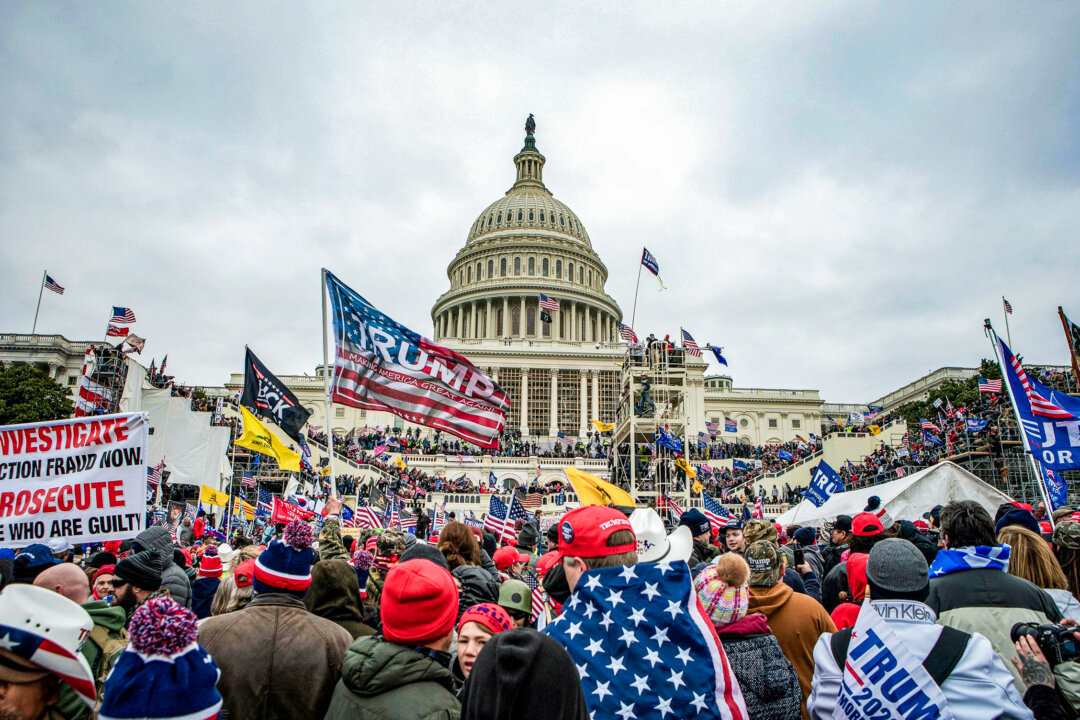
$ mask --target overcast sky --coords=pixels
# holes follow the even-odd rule
[[[607,289],[629,318],[642,245],[657,257],[668,291],[643,278],[637,318],[638,334],[691,331],[697,340],[724,346],[737,387],[818,388],[828,402],[866,402],[943,365],[971,366],[992,352],[981,328],[986,316],[1002,327],[1001,295],[1011,300],[1013,348],[1031,362],[1066,364],[1067,349],[1055,307],[1080,317],[1080,3],[878,3],[576,3],[0,3],[0,332],[29,332],[43,269],[68,289],[63,297],[45,293],[38,330],[78,339],[100,339],[113,304],[134,308],[137,334],[149,338],[144,362],[168,352],[170,370],[187,383],[220,385],[241,367],[245,342],[278,374],[310,373],[321,359],[319,269],[324,265],[394,318],[430,336],[432,303],[448,286],[446,269],[479,212],[509,188],[527,114],[535,113],[547,187],[579,214],[610,274]]]

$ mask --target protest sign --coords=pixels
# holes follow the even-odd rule
[[[272,505],[273,506],[271,520],[276,523],[287,523],[294,519],[299,519],[303,521],[309,520],[316,515],[314,512],[303,509],[291,503],[285,502],[274,496]]]
[[[842,492],[844,487],[843,482],[835,471],[823,461],[818,465],[804,496],[808,500],[818,507],[822,506],[834,492]]]
[[[146,417],[139,412],[0,427],[0,547],[20,547],[54,538],[64,538],[74,544],[135,537],[144,527],[146,508],[146,451],[148,428]]]
[[[851,634],[842,682],[834,712],[834,720],[860,720],[867,718],[895,719],[916,717],[937,720],[952,720],[953,716],[941,690],[918,659],[916,659],[869,601],[864,601]]]

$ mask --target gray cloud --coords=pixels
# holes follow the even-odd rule
[[[151,355],[170,354],[170,365],[186,381],[220,385],[239,365],[247,342],[279,373],[309,372],[321,358],[318,269],[325,265],[395,318],[430,333],[430,305],[447,284],[445,270],[479,211],[509,187],[525,113],[536,113],[548,187],[580,214],[611,275],[608,287],[629,317],[641,245],[658,255],[668,291],[643,280],[637,327],[676,334],[681,323],[699,339],[725,345],[737,385],[818,387],[829,401],[866,401],[943,364],[973,365],[990,352],[980,326],[983,317],[1000,318],[1000,295],[1012,300],[1016,349],[1035,362],[1065,363],[1067,353],[1053,309],[1060,303],[1078,315],[1076,234],[1080,223],[1080,79],[1077,75],[1080,8],[1068,3],[1019,6],[941,3],[926,7],[839,2],[744,5],[548,4],[542,8],[426,3],[265,7],[249,4],[43,6],[31,3],[0,4],[0,328],[28,331],[43,266],[70,290],[46,299],[39,328],[77,338],[98,337],[112,303],[133,306]]]

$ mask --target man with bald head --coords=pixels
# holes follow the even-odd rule
[[[78,604],[91,616],[94,626],[81,651],[89,664],[100,696],[104,680],[115,660],[127,645],[125,626],[127,617],[123,607],[111,606],[104,600],[92,600],[86,573],[72,563],[62,563],[48,568],[37,576],[33,584],[64,596]],[[62,716],[71,720],[93,717],[90,709],[67,684],[61,684],[57,709]]]

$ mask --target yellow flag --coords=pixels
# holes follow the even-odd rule
[[[399,456],[396,460],[395,463],[397,467],[404,470],[407,467],[406,462],[403,458]]]
[[[696,471],[692,468],[684,457],[680,457],[675,460],[675,466],[683,471],[687,475],[688,479],[695,479],[697,476]]]
[[[232,515],[238,515],[241,511],[241,507],[245,517],[249,520],[254,518],[255,509],[254,506],[246,502],[242,501],[238,498],[234,498]]]
[[[700,494],[704,488],[700,482],[701,481],[697,481],[692,485],[692,490],[694,494]]]
[[[241,410],[243,420],[244,434],[234,443],[238,447],[246,448],[256,452],[276,458],[278,466],[283,470],[299,472],[300,468],[300,455],[287,447],[257,418],[242,405]]]
[[[614,427],[614,423],[606,423],[595,419],[591,419],[598,432],[606,432],[613,431]]]
[[[200,502],[215,506],[228,507],[228,494],[214,489],[205,485],[201,486]]]
[[[564,472],[575,490],[582,505],[610,505],[635,507],[636,503],[631,495],[614,485],[598,477],[574,468],[564,468]]]
[[[881,433],[881,428],[877,425],[870,425],[868,428],[872,435],[877,435]]]

